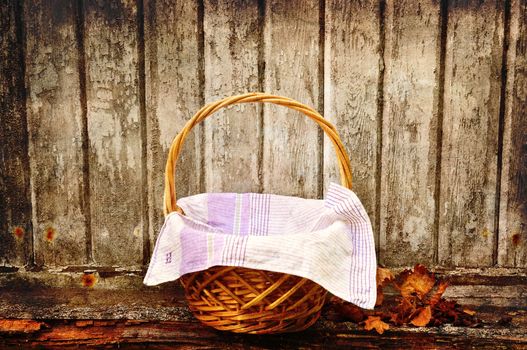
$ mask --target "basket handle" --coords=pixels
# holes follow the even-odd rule
[[[323,130],[332,142],[336,153],[340,172],[342,186],[351,189],[352,185],[352,176],[350,162],[349,158],[337,132],[334,126],[313,109],[289,98],[262,93],[248,93],[230,97],[208,104],[200,109],[185,125],[172,142],[169,152],[165,170],[164,211],[165,216],[174,211],[182,213],[182,210],[176,205],[175,178],[175,168],[184,140],[193,127],[220,109],[231,105],[254,102],[265,103],[271,103],[288,107],[301,112],[308,117],[314,120]]]

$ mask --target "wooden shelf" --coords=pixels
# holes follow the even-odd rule
[[[383,349],[405,347],[415,349],[428,349],[442,347],[468,348],[472,347],[493,349],[500,348],[527,349],[527,311],[501,308],[477,308],[479,315],[488,323],[481,328],[467,328],[447,326],[436,328],[421,328],[399,327],[393,328],[380,335],[362,330],[355,324],[346,322],[336,323],[323,319],[319,320],[315,326],[304,332],[292,334],[265,336],[242,335],[220,332],[202,325],[193,319],[187,319],[187,313],[183,312],[181,321],[107,320],[43,320],[30,322],[22,321],[8,322],[12,330],[0,330],[0,346],[30,345],[35,347],[115,345],[126,348],[141,348],[146,346],[157,349],[174,348],[197,349],[225,348],[234,349],[273,349],[322,348],[347,348],[351,346],[363,348],[379,348]],[[512,315],[512,322],[508,325],[500,325],[495,322],[500,315]]]
[[[466,328],[447,325],[437,328],[393,327],[382,335],[365,331],[355,324],[347,322],[333,322],[322,317],[313,328],[301,333],[275,336],[261,336],[239,335],[219,332],[203,326],[195,320],[185,305],[182,291],[177,282],[169,283],[156,287],[146,287],[142,285],[142,271],[122,270],[105,267],[70,267],[58,270],[25,271],[21,270],[0,274],[0,321],[0,348],[22,344],[40,347],[91,345],[118,346],[128,348],[141,348],[147,345],[152,348],[227,348],[231,349],[246,348],[254,349],[345,348],[352,346],[363,348],[393,348],[406,347],[422,349],[438,348],[442,346],[460,348],[527,348],[527,280],[526,271],[521,269],[462,269],[448,270],[436,269],[436,273],[449,280],[451,285],[447,290],[446,297],[457,301],[477,311],[478,317],[485,322],[481,328]],[[92,288],[83,287],[81,283],[85,270],[97,276],[97,282]],[[501,317],[511,316],[512,321],[505,325],[498,323]]]

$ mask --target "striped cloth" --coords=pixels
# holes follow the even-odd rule
[[[324,201],[276,195],[248,193],[206,193],[179,199],[178,204],[187,216],[174,212],[167,216],[158,238],[152,258],[144,281],[145,285],[155,285],[176,279],[184,274],[203,270],[216,265],[244,267],[286,273],[307,278],[319,284],[333,294],[364,308],[373,309],[376,298],[376,261],[373,235],[370,220],[358,197],[350,189],[331,183]]]

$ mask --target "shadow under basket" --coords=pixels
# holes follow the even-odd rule
[[[217,266],[201,272],[186,274],[180,278],[185,290],[188,304],[195,317],[205,324],[220,330],[240,333],[261,334],[292,332],[304,330],[316,322],[319,317],[327,292],[326,290],[314,282],[305,278],[287,274],[237,267],[221,267]]]
[[[202,323],[220,330],[240,333],[265,334],[301,331],[315,323],[320,315],[327,291],[311,280],[288,274],[231,266],[212,267],[204,271],[186,274],[181,277],[189,307],[194,314]],[[342,186],[352,190],[352,176],[349,158],[334,126],[313,109],[289,98],[261,93],[248,93],[227,98],[209,104],[200,109],[185,125],[174,139],[170,148],[165,169],[164,212],[166,216],[172,212],[185,213],[177,204],[175,180],[176,164],[185,139],[193,127],[220,109],[232,105],[248,103],[269,103],[286,107],[300,112],[317,123],[332,142],[337,158]]]

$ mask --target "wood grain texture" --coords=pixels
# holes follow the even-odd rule
[[[505,110],[503,148],[499,222],[498,261],[499,265],[508,266],[527,267],[527,2],[519,0],[513,0],[511,6],[511,14],[509,42],[507,61],[507,87],[505,99]]]
[[[90,287],[83,286],[81,280],[86,274],[83,267],[67,268],[29,272],[21,269],[14,273],[0,273],[0,318],[31,318],[40,320],[59,319],[84,319],[89,318],[102,320],[123,319],[129,318],[155,320],[189,321],[193,319],[187,307],[183,289],[178,280],[153,287],[145,286],[142,282],[145,275],[140,268],[134,269],[99,267],[90,267],[96,276],[96,283]],[[465,305],[514,307],[525,309],[525,298],[527,294],[527,271],[523,268],[476,268],[472,269],[460,268],[434,271],[439,278],[448,280],[450,285],[447,290],[448,299],[462,300]],[[403,268],[391,271],[398,274]],[[392,294],[385,290],[387,296]]]
[[[380,226],[380,248],[381,262],[393,266],[403,266],[417,263],[428,264],[432,263],[435,252],[435,191],[437,152],[438,102],[440,44],[440,7],[438,1],[424,0],[417,3],[413,1],[387,1],[385,21],[385,61],[383,118]]]
[[[0,265],[9,266],[21,266],[29,263],[32,253],[31,197],[30,191],[27,124],[25,102],[24,65],[20,63],[23,56],[23,44],[21,36],[21,7],[17,1],[1,1],[0,6],[0,68]]]
[[[198,6],[197,1],[152,0],[145,2],[145,52],[147,119],[148,184],[149,200],[148,206],[151,247],[153,249],[156,238],[163,222],[163,197],[165,164],[168,150],[173,139],[186,122],[201,106],[199,61]],[[200,151],[199,128],[197,128],[187,137],[177,168],[176,194],[180,197],[198,193],[200,184]]]
[[[0,346],[10,349],[19,347],[42,348],[72,348],[83,347],[92,348],[121,347],[127,349],[145,349],[169,350],[210,349],[255,350],[274,349],[293,350],[305,348],[316,349],[350,349],[357,348],[394,349],[402,344],[411,349],[428,349],[447,348],[464,349],[471,348],[493,350],[497,347],[508,349],[525,349],[527,342],[525,332],[527,325],[527,317],[520,312],[512,312],[505,308],[489,307],[477,309],[477,318],[490,319],[494,325],[500,320],[499,315],[513,314],[512,323],[490,327],[471,328],[447,325],[443,327],[400,327],[390,325],[390,329],[382,336],[364,330],[363,326],[350,322],[339,322],[324,320],[317,323],[310,329],[303,332],[282,335],[250,336],[224,332],[218,332],[209,327],[205,327],[195,320],[186,321],[152,321],[140,319],[102,320],[48,320],[44,321],[26,320],[0,320]]]
[[[499,113],[503,43],[503,1],[454,1],[449,4],[445,70],[444,109],[439,220],[439,262],[444,265],[467,266],[490,266],[493,262],[495,215]]]
[[[86,263],[85,247],[86,243],[86,213],[84,209],[84,198],[82,134],[83,123],[80,98],[79,61],[76,37],[76,9],[73,2],[60,0],[48,2],[26,2],[24,13],[27,45],[26,60],[26,77],[29,88],[27,104],[30,144],[30,157],[32,186],[35,256],[35,264],[55,266]]]
[[[205,1],[204,24],[205,46],[205,102],[212,102],[231,95],[259,90],[258,69],[259,22],[258,13],[258,2],[253,0],[236,1]],[[259,168],[261,135],[260,120],[262,107],[256,104],[244,104],[220,111],[204,122],[205,148],[204,171],[206,192],[258,192],[260,188]]]
[[[296,0],[288,2],[272,0],[265,2],[264,54],[265,64],[265,92],[287,96],[316,109],[320,109],[319,101],[320,97],[319,64],[320,44],[319,31],[320,23],[319,2],[314,0],[304,1]],[[263,184],[263,192],[312,198],[317,198],[321,191],[319,185],[321,148],[320,131],[315,123],[297,112],[270,105],[264,105],[264,113]]]
[[[142,264],[142,209],[141,204],[142,190],[142,166],[140,118],[138,91],[137,14],[136,1],[114,1],[110,2],[90,0],[85,2],[85,35],[87,87],[88,129],[90,144],[90,188],[94,259],[97,264],[116,264],[129,266]]]
[[[55,0],[50,1],[2,2],[0,50],[0,264],[18,267],[32,262],[33,235],[37,265],[90,264],[90,226],[93,231],[95,264],[140,267],[149,237],[152,245],[162,220],[161,209],[163,171],[167,146],[186,120],[205,102],[236,93],[258,90],[289,96],[322,111],[335,122],[349,152],[355,172],[355,188],[371,215],[379,213],[382,222],[373,222],[381,239],[382,262],[389,265],[434,262],[434,237],[438,237],[437,258],[442,266],[492,266],[526,267],[527,263],[526,156],[526,4],[519,0],[383,1],[344,1],[144,0],[145,35],[141,38],[142,1],[131,0],[115,2],[89,0],[74,2]],[[177,193],[182,196],[203,191],[260,191],[317,198],[323,191],[321,184],[337,179],[333,150],[312,121],[282,107],[244,105],[212,117],[204,128],[189,136],[178,168]],[[146,95],[142,95],[142,39],[145,43]],[[447,45],[441,67],[439,40]],[[12,235],[18,227],[23,231],[23,240]],[[448,17],[439,19],[439,5]],[[47,228],[54,237],[48,243]],[[381,158],[376,152],[382,142]],[[440,26],[447,31],[439,36]],[[504,32],[509,48],[504,47]],[[141,201],[148,195],[148,205]]]
[[[364,330],[362,326],[349,322],[335,321],[328,309],[318,322],[305,332],[285,335],[247,336],[218,332],[199,324],[185,305],[182,288],[178,283],[172,282],[153,288],[142,285],[142,273],[138,270],[106,275],[100,272],[99,283],[89,289],[78,286],[83,272],[22,272],[0,275],[0,318],[7,318],[12,320],[0,320],[0,347],[32,344],[38,347],[46,346],[75,345],[108,346],[117,343],[126,348],[136,344],[138,348],[167,341],[167,348],[174,348],[181,344],[183,349],[206,348],[228,348],[253,349],[261,347],[268,349],[327,348],[348,349],[353,345],[368,348],[374,345],[384,349],[394,348],[400,343],[411,344],[411,348],[425,349],[436,348],[440,337],[442,344],[455,344],[454,348],[496,348],[496,342],[503,346],[509,342],[526,343],[527,316],[524,305],[527,289],[527,277],[525,269],[456,269],[442,272],[439,277],[448,279],[451,284],[445,294],[451,300],[457,301],[477,312],[477,317],[485,323],[484,327],[472,328],[447,325],[440,327],[392,327],[382,338]],[[512,319],[509,324],[496,324],[500,319],[510,315]],[[27,321],[38,325],[31,328],[23,326]],[[481,346],[484,339],[488,347]],[[12,318],[26,319],[21,322]],[[362,338],[359,344],[353,343]],[[244,343],[238,347],[240,340]],[[519,345],[518,349],[526,348]]]
[[[380,7],[378,1],[353,2],[341,0],[327,0],[325,12],[326,17],[325,36],[325,56],[324,111],[325,117],[335,125],[350,156],[353,174],[353,188],[366,208],[375,231],[379,231],[375,221],[376,205],[376,179],[377,149],[380,138],[378,134],[378,87],[381,76],[382,64],[380,36]],[[325,136],[324,149],[324,181],[326,189],[330,182],[341,182],[333,146]]]

